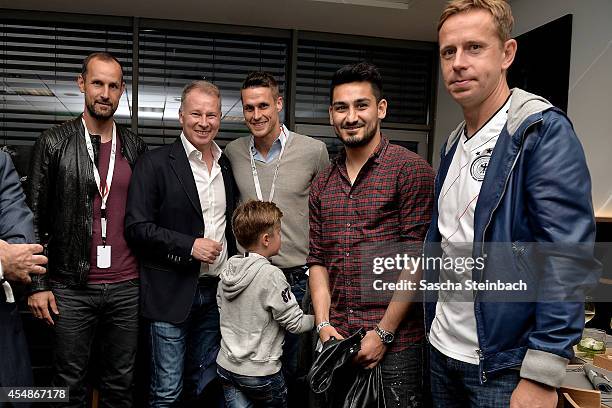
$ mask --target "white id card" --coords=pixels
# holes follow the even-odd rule
[[[97,245],[97,267],[101,269],[109,268],[111,265],[111,248],[109,245],[103,246],[99,245],[98,247]]]

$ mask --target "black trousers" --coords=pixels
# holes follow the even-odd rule
[[[138,336],[138,323],[139,283],[137,279],[113,284],[102,284],[88,285],[82,288],[69,288],[51,285],[60,314],[55,319],[54,375],[53,386],[69,388],[70,403],[57,405],[64,407],[86,407],[86,382],[90,360],[94,363],[98,381],[94,380],[100,392],[100,407],[133,407],[133,379]]]

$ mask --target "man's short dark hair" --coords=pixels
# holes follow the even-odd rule
[[[272,92],[273,97],[276,98],[279,96],[279,89],[278,84],[274,77],[270,73],[263,71],[256,71],[248,74],[242,85],[241,90],[248,89],[248,88],[263,87],[270,88]]]
[[[335,72],[332,78],[330,88],[330,104],[333,104],[333,94],[335,87],[343,84],[355,82],[367,82],[371,84],[373,92],[377,102],[381,101],[383,88],[382,77],[376,66],[373,64],[366,61],[343,66]]]
[[[84,79],[86,77],[88,66],[92,60],[97,59],[107,62],[111,62],[112,61],[116,62],[119,66],[121,70],[121,79],[123,83],[123,68],[120,62],[116,57],[111,54],[107,52],[95,52],[88,55],[83,61],[81,71],[81,75]]]

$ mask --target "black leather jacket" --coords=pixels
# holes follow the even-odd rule
[[[34,145],[30,166],[30,171],[27,186],[28,203],[34,214],[34,224],[37,242],[46,245],[49,261],[47,274],[32,276],[31,293],[49,290],[49,279],[70,286],[78,286],[86,284],[90,266],[90,255],[92,236],[93,202],[97,189],[93,173],[93,166],[87,151],[82,121],[80,117],[43,132]],[[133,167],[138,157],[147,149],[146,144],[129,130],[123,127],[117,126],[117,135],[120,139],[122,154]],[[96,160],[99,146],[99,137],[92,136]]]

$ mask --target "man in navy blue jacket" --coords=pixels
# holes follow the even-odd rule
[[[150,406],[154,408],[198,405],[202,393],[206,394],[206,407],[223,406],[224,400],[220,385],[216,379],[216,360],[221,338],[218,307],[215,299],[222,265],[228,257],[236,254],[236,245],[231,226],[231,219],[236,202],[237,190],[230,163],[214,140],[218,133],[221,121],[221,95],[218,87],[210,82],[200,80],[189,83],[183,90],[179,115],[183,133],[172,144],[150,151],[139,159],[130,182],[125,221],[127,238],[139,256],[141,287],[141,315],[148,320],[150,332],[151,362]]]
[[[573,346],[579,340],[584,323],[583,310],[579,292],[597,276],[592,247],[595,235],[590,178],[582,148],[567,117],[543,98],[518,89],[510,90],[505,77],[516,53],[517,42],[510,38],[513,22],[510,6],[504,0],[452,0],[443,11],[438,28],[441,66],[445,86],[453,99],[461,106],[465,119],[450,136],[443,148],[435,189],[437,203],[427,238],[428,252],[436,243],[445,258],[457,259],[456,248],[467,245],[476,263],[474,268],[441,267],[424,271],[428,282],[485,283],[501,276],[530,284],[527,294],[493,297],[486,291],[468,290],[469,298],[452,301],[441,291],[426,303],[426,320],[430,344],[432,388],[434,407],[555,407],[557,399],[555,388],[561,385]],[[562,296],[570,285],[579,295],[569,299]],[[543,248],[553,251],[535,261],[533,254]],[[571,246],[572,251],[560,251]]]

